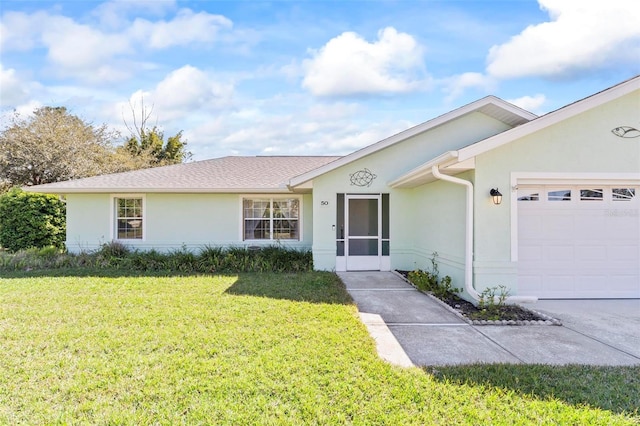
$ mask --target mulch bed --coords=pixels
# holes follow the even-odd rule
[[[497,317],[487,317],[486,312],[484,312],[471,303],[458,297],[457,295],[450,293],[445,298],[429,293],[443,302],[470,320],[508,321],[544,321],[549,319],[518,305],[504,305],[498,310]],[[397,270],[408,282],[408,275],[410,271]]]
[[[494,320],[535,321],[544,321],[545,319],[536,313],[517,305],[507,305],[500,307],[498,312],[499,318],[490,318]],[[464,316],[470,319],[474,320],[489,319],[484,317],[481,310],[471,303],[462,299],[455,295],[450,295],[446,298],[437,297],[442,301],[459,312]]]

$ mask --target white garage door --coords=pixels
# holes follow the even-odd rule
[[[519,186],[517,206],[518,212],[518,294],[545,298],[640,298],[640,186],[569,185]]]

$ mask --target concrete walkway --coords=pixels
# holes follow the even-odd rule
[[[563,321],[563,326],[538,325],[532,326],[472,326],[430,297],[421,293],[392,272],[346,272],[338,274],[357,305],[362,320],[377,343],[378,351],[382,358],[396,365],[407,366],[411,364],[425,366],[483,363],[573,364],[608,365],[640,365],[640,300],[588,301],[542,301],[530,307]],[[597,307],[597,302],[606,302],[606,309]]]

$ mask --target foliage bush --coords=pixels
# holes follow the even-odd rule
[[[499,318],[501,310],[505,307],[507,298],[510,293],[504,284],[499,286],[485,288],[480,295],[477,306],[479,310],[478,317],[484,319],[493,320]]]
[[[431,271],[419,270],[410,271],[407,278],[420,290],[429,292],[440,298],[444,298],[449,295],[458,293],[462,290],[451,285],[452,279],[448,275],[440,279],[439,274],[439,270],[437,262],[438,253],[433,253],[431,260]]]
[[[92,253],[64,254],[58,251],[54,257],[47,257],[44,253],[50,253],[52,249],[33,250],[24,250],[13,254],[0,252],[0,270],[23,270],[57,268],[61,267],[82,268],[114,269],[155,272],[206,273],[271,272],[298,272],[311,271],[313,267],[312,256],[310,250],[298,250],[281,246],[249,247],[227,247],[205,246],[198,253],[190,251],[185,247],[165,253],[154,250],[145,251],[133,250],[119,242],[105,244],[98,250]]]
[[[66,226],[66,205],[54,195],[27,193],[18,188],[15,188],[0,196],[0,245],[11,252],[32,248],[40,248],[50,246],[62,249],[64,245]]]

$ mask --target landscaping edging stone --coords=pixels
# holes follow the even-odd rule
[[[481,325],[510,326],[545,325],[562,326],[562,322],[558,319],[532,309],[518,305],[518,306],[531,312],[544,319],[542,320],[473,320],[468,318],[453,307],[438,298],[431,293],[421,290],[400,273],[394,270],[392,272],[420,292],[433,300],[446,309],[453,313],[467,323],[471,325]]]

